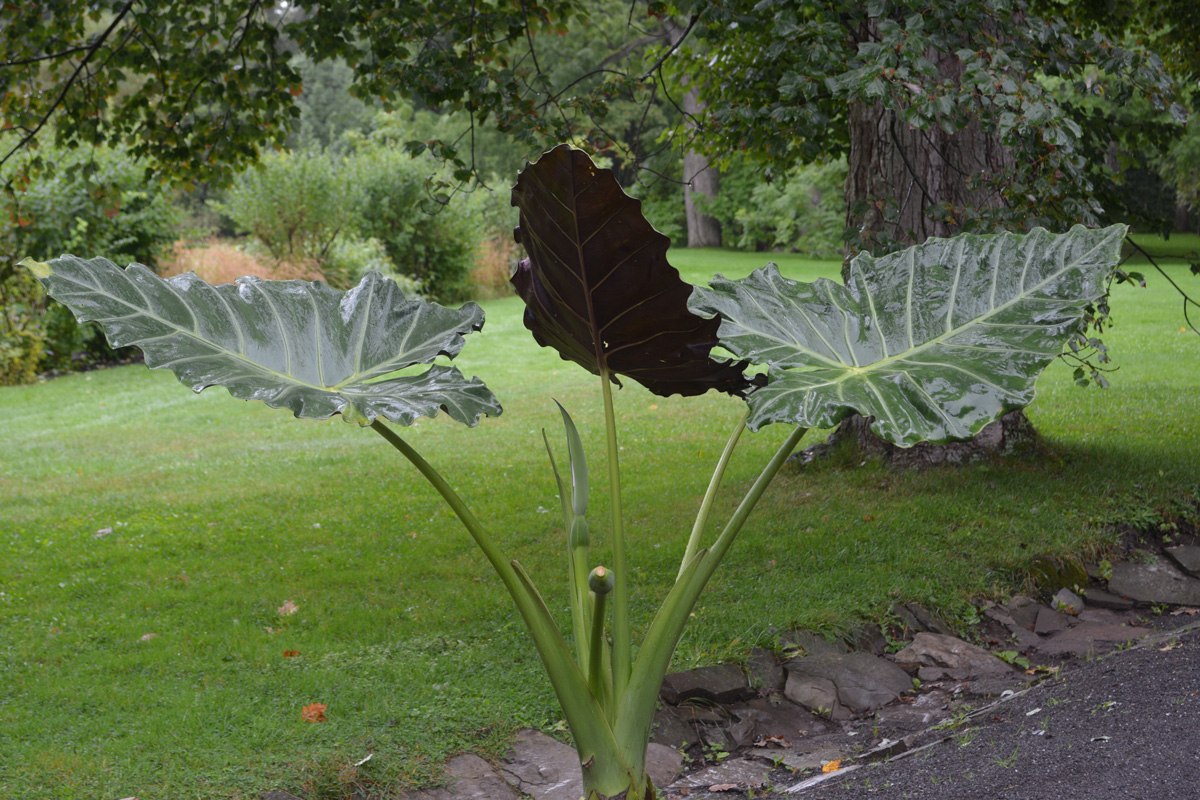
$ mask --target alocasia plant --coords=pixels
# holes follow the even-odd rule
[[[666,261],[667,239],[653,229],[607,170],[597,169],[583,153],[562,145],[525,169],[513,193],[521,219],[517,237],[530,254],[512,279],[527,306],[525,321],[538,342],[597,375],[604,402],[613,565],[593,565],[587,512],[590,486],[582,443],[568,412],[561,408],[569,456],[561,472],[550,455],[562,502],[570,575],[572,648],[525,570],[505,556],[446,479],[384,421],[406,425],[442,410],[470,426],[501,408],[483,384],[433,360],[458,354],[466,334],[482,326],[482,313],[473,303],[456,310],[406,298],[376,274],[343,295],[320,284],[243,279],[237,286],[211,287],[190,274],[163,281],[145,268],[66,256],[47,262],[24,262],[50,292],[83,319],[99,321],[115,345],[138,345],[150,367],[171,369],[197,392],[210,385],[225,385],[236,398],[259,399],[304,417],[342,416],[374,429],[415,465],[453,509],[509,591],[536,644],[577,746],[587,800],[655,798],[645,771],[645,755],[656,697],[685,624],[702,591],[775,474],[809,427],[831,425],[850,412],[874,417],[877,432],[901,444],[969,436],[1006,411],[1029,402],[1037,374],[1058,352],[1116,265],[1124,228],[936,240],[881,259],[856,258],[846,287],[824,280],[805,285],[784,279],[771,264],[739,282],[716,277],[710,288],[692,290]],[[638,381],[657,394],[697,395],[713,388],[747,399],[748,413],[729,438],[684,548],[677,576],[634,656],[620,496],[619,450],[612,387],[620,375]],[[720,534],[705,546],[700,538],[729,456],[743,431],[773,422],[797,426],[755,480]],[[717,344],[744,361],[713,358]],[[748,364],[766,366],[766,374],[746,377]]]

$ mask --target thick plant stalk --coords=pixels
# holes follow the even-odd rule
[[[371,427],[411,462],[439,493],[459,518],[504,584],[518,609],[534,642],[571,730],[583,770],[585,787],[594,787],[601,796],[613,797],[644,780],[644,758],[633,767],[626,762],[623,748],[618,746],[601,704],[592,693],[585,676],[572,656],[540,595],[525,572],[516,563],[507,560],[491,540],[474,515],[441,474],[404,440],[377,419]]]
[[[798,426],[789,436],[764,468],[711,548],[698,552],[688,564],[660,607],[646,634],[626,692],[618,697],[617,718],[614,735],[626,758],[644,766],[645,750],[654,711],[654,701],[690,614],[707,583],[768,486],[808,430]]]
[[[610,378],[606,371],[601,370],[601,381],[606,429],[612,536],[613,564],[615,583],[613,594],[612,649],[612,665],[614,694],[618,699],[624,694],[632,669],[632,644],[628,613],[629,596],[620,480],[619,451]]]

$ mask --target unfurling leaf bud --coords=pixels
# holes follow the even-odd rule
[[[598,566],[591,571],[588,577],[588,584],[591,591],[598,595],[605,595],[613,590],[615,583],[615,578],[612,571],[603,566]]]

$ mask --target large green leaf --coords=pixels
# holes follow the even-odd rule
[[[716,276],[710,289],[698,289],[690,304],[697,313],[721,316],[721,343],[737,355],[769,366],[769,384],[749,395],[752,429],[774,421],[828,428],[853,412],[874,418],[873,430],[901,446],[971,437],[990,421],[1031,401],[1037,374],[1058,354],[1089,303],[1104,295],[1106,278],[1117,264],[1124,225],[1100,230],[1077,227],[1060,236],[1038,229],[1026,235],[966,236],[936,240],[876,259],[864,253],[853,260],[845,287],[823,278],[809,285],[784,279],[772,263],[737,282]]]
[[[103,258],[88,260],[64,255],[49,262],[23,261],[53,297],[72,309],[81,320],[100,322],[113,346],[135,346],[143,351],[148,367],[170,369],[196,392],[213,385],[225,386],[233,396],[291,410],[297,417],[324,418],[337,414],[366,425],[378,416],[407,426],[419,416],[435,416],[441,408],[456,420],[474,426],[484,414],[496,416],[502,411],[494,396],[477,378],[467,379],[454,367],[431,363],[439,355],[453,358],[462,348],[464,334],[481,329],[484,312],[473,303],[456,310],[404,297],[394,283],[371,271],[355,289],[342,293],[320,283],[243,278],[236,284],[210,285],[191,272],[164,280],[140,264],[123,269]]]

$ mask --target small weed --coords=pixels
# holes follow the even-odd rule
[[[1018,667],[1027,670],[1031,668],[1030,662],[1027,658],[1023,657],[1017,651],[1009,650],[996,652],[996,655],[1010,665]]]
[[[1016,762],[1019,751],[1019,746],[1016,746],[1011,754],[1005,758],[995,758],[992,763],[1001,768],[1007,769],[1012,767]]]

